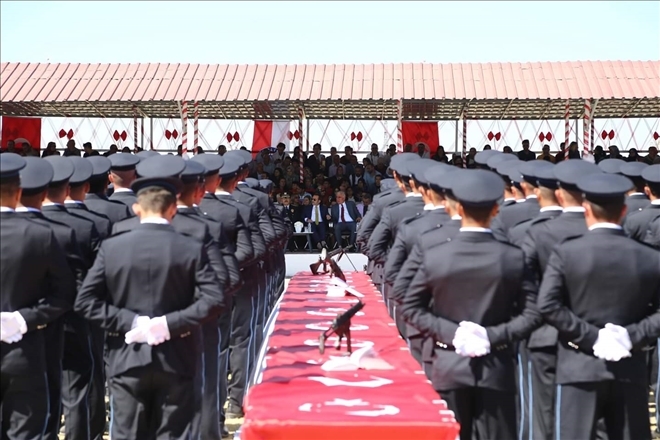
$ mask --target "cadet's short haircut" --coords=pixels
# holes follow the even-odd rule
[[[150,188],[147,188],[139,192],[137,199],[138,204],[143,210],[154,213],[163,214],[172,206],[176,204],[176,196],[171,193],[171,192],[161,188],[154,187]]]
[[[4,197],[10,198],[14,197],[17,192],[20,188],[20,178],[17,176],[11,178],[0,180],[0,198],[6,198]]]
[[[646,185],[649,189],[651,193],[654,197],[660,197],[660,183],[651,183],[647,182]]]
[[[488,206],[482,207],[473,207],[462,205],[465,216],[479,223],[484,223],[488,221],[492,210],[495,205]]]
[[[622,211],[625,205],[625,200],[623,196],[621,198],[613,201],[609,201],[605,204],[598,204],[588,200],[586,201],[591,207],[594,217],[598,220],[617,224],[620,222]]]
[[[96,194],[104,193],[107,187],[108,179],[107,175],[92,178],[89,182],[90,184],[89,193]]]
[[[553,203],[558,204],[554,189],[548,188],[543,186],[539,186],[538,188],[540,192],[543,199],[545,200],[555,202]]]
[[[52,199],[53,198],[59,198],[66,190],[68,185],[68,181],[63,181],[65,182],[61,182],[54,185],[49,185],[48,190],[48,197]]]

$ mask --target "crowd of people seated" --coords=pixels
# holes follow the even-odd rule
[[[308,249],[306,234],[310,235],[312,248],[354,244],[357,225],[368,209],[374,195],[380,192],[382,180],[391,176],[389,168],[391,158],[396,154],[396,144],[391,144],[383,152],[375,142],[371,145],[369,153],[358,158],[352,147],[346,145],[342,156],[336,147],[331,147],[329,155],[323,154],[321,143],[314,144],[311,152],[301,152],[298,146],[288,153],[283,142],[274,147],[263,149],[255,155],[250,175],[259,179],[270,179],[273,183],[272,199],[282,206],[293,223],[302,223],[305,232],[293,238],[289,244],[289,251]],[[529,140],[523,140],[521,150],[514,152],[510,146],[503,146],[503,153],[515,154],[522,161],[543,160],[555,163],[566,158],[582,158],[577,142],[571,142],[566,150],[561,142],[559,153],[551,154],[549,145],[544,145],[540,153],[531,152]],[[633,148],[627,151],[628,156],[624,157],[617,146],[610,145],[606,154],[602,146],[596,146],[593,153],[596,162],[609,158],[616,158],[631,162],[638,161],[650,164],[660,163],[660,157],[655,146],[650,147],[646,156],[642,156]],[[404,146],[404,152],[416,152],[420,156],[464,168],[464,160],[460,152],[448,155],[442,145],[432,154],[425,144],[421,143],[415,146],[408,144]],[[125,147],[121,149],[113,144],[103,153],[95,150],[90,142],[84,142],[82,151],[77,148],[75,140],[70,139],[61,155],[87,157],[100,154],[108,156],[118,152],[137,153],[143,149]],[[26,156],[38,154],[28,143],[16,148],[13,141],[9,141],[6,150]],[[475,168],[476,148],[470,148],[465,158],[465,168]],[[41,157],[60,154],[54,142],[50,142],[41,153]],[[221,144],[213,154],[225,155],[227,147]],[[202,146],[192,149],[192,155],[206,154]],[[300,158],[304,161],[303,180],[300,179]],[[179,144],[176,155],[183,156],[183,147]],[[491,145],[484,145],[483,150],[491,150]]]

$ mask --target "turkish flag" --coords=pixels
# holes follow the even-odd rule
[[[274,148],[280,143],[285,143],[285,151],[288,151],[289,147],[289,141],[288,134],[290,127],[290,121],[258,120],[254,122],[254,127],[252,147],[252,154],[254,156],[263,149],[272,147]]]
[[[17,150],[20,150],[22,141],[23,140],[27,141],[35,150],[40,150],[41,138],[41,118],[23,117],[18,117],[2,116],[1,145],[2,149],[6,149],[9,140],[15,140]]]
[[[422,122],[402,121],[402,137],[403,145],[410,144],[414,147],[420,142],[426,144],[429,150],[429,154],[433,155],[439,147],[439,137],[438,122]]]

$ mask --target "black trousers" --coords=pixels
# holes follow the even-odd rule
[[[592,440],[597,438],[597,426],[599,419],[603,418],[608,440],[651,440],[650,423],[648,409],[648,388],[646,384],[611,381],[594,382],[557,385],[555,422],[558,429],[555,438],[559,440],[570,440],[579,439]]]
[[[460,426],[460,440],[471,440],[475,439],[484,440],[512,440],[517,438],[516,425],[516,397],[514,392],[508,392],[483,388],[470,387],[452,390],[438,391],[440,395],[446,402],[449,409],[453,411]]]
[[[220,406],[225,404],[220,402],[219,387],[220,370],[219,366],[220,332],[217,320],[212,320],[202,325],[202,352],[201,375],[202,379],[201,396],[201,405],[200,424],[199,431],[202,439],[217,440],[221,439],[220,426]]]
[[[93,370],[92,386],[89,395],[90,427],[90,440],[103,440],[103,435],[106,429],[107,419],[107,415],[105,398],[106,393],[104,346],[105,335],[103,330],[90,324],[92,342]]]
[[[1,419],[0,438],[10,440],[41,440],[47,423],[49,402],[46,375],[45,373],[38,374],[22,375],[11,374],[4,371],[0,375],[0,395]]]
[[[224,405],[228,397],[228,379],[229,365],[230,343],[232,323],[232,313],[230,311],[220,316],[218,320],[219,332],[220,339],[219,346],[218,369],[218,397],[220,405],[219,412],[219,421],[221,426],[224,426],[225,420],[225,412]]]
[[[533,348],[528,350],[528,355],[531,362],[531,386],[529,399],[532,401],[532,409],[531,414],[533,439],[546,440],[555,440],[555,414],[556,410],[555,399],[555,395],[556,387],[555,382],[557,355],[557,351],[556,347],[545,347],[543,348]]]
[[[422,335],[417,335],[408,339],[408,344],[410,352],[414,359],[423,367],[422,354],[422,349],[424,338]]]
[[[90,406],[89,395],[92,387],[94,366],[94,360],[92,352],[92,342],[89,325],[83,318],[77,315],[68,314],[66,318],[66,328],[64,332],[64,345],[62,365],[63,370],[61,391],[63,412],[65,417],[65,436],[67,440],[88,440],[90,436]]]
[[[252,349],[251,358],[255,360],[258,355],[259,351],[263,342],[263,333],[265,321],[265,317],[266,303],[269,297],[268,284],[268,275],[266,271],[265,263],[258,275],[258,287],[254,325],[254,343],[251,347]],[[251,366],[251,370],[255,369]]]
[[[317,246],[320,242],[325,242],[327,234],[326,226],[324,222],[320,222],[319,224],[311,223],[312,239],[313,246]]]
[[[60,318],[50,323],[44,330],[45,349],[46,361],[46,370],[48,405],[48,419],[44,436],[44,440],[58,440],[61,421],[62,407],[61,403],[63,347],[64,341],[63,320]]]
[[[229,363],[231,372],[231,380],[229,384],[229,405],[234,408],[242,408],[243,400],[250,376],[254,340],[255,318],[257,291],[256,274],[252,271],[251,278],[245,276],[245,283],[234,299],[234,306],[232,310]]]
[[[131,440],[135,439],[156,440],[176,439],[187,440],[191,437],[192,422],[196,407],[195,396],[196,391],[193,377],[186,376],[162,371],[153,365],[132,369],[122,374],[109,378],[109,385],[111,409],[110,435],[113,440]]]

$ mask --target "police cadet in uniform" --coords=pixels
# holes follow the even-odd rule
[[[410,170],[408,165],[417,161],[431,159],[422,159],[414,153],[415,159],[406,159],[402,154],[402,159],[394,160],[398,155],[393,157],[390,166],[405,197],[402,201],[390,205],[384,209],[380,220],[373,232],[368,242],[369,252],[369,257],[373,259],[376,264],[384,264],[388,253],[394,242],[399,226],[404,219],[414,216],[423,211],[424,203],[421,195],[410,178]],[[389,292],[391,286],[384,282],[383,291],[391,316],[395,316],[394,304],[389,302]]]
[[[384,282],[384,268],[382,263],[376,263],[370,255],[369,248],[369,241],[374,230],[379,223],[381,219],[383,211],[387,206],[404,200],[405,194],[402,190],[396,172],[393,171],[394,179],[386,179],[381,182],[381,192],[375,195],[368,211],[362,220],[357,230],[356,243],[364,254],[369,258],[366,272],[372,279],[377,288],[381,289]],[[410,153],[401,153],[391,157],[395,167],[399,161],[415,160],[419,158],[416,154]],[[387,187],[389,181],[396,182],[390,189],[382,190]],[[392,161],[390,164],[390,170],[392,170]]]
[[[127,206],[132,215],[135,215],[132,207],[136,202],[136,195],[131,189],[131,184],[137,178],[136,169],[136,165],[141,161],[138,156],[128,153],[117,153],[108,157],[111,163],[109,178],[113,186],[113,192],[109,199],[113,201],[121,202]]]
[[[243,399],[254,365],[257,349],[256,345],[257,333],[259,292],[262,287],[261,278],[263,262],[267,255],[264,239],[259,226],[259,219],[251,207],[236,200],[233,194],[239,178],[239,173],[244,163],[240,157],[224,155],[224,163],[219,171],[220,179],[215,195],[221,201],[236,208],[248,229],[254,252],[254,260],[249,268],[244,269],[244,284],[236,300],[236,305],[232,322],[230,361],[230,368],[232,376],[229,386],[229,404],[226,415],[231,418],[241,418],[244,414],[242,409]]]
[[[141,222],[134,230],[109,238],[103,243],[76,300],[75,310],[107,331],[108,382],[112,418],[110,435],[114,438],[155,438],[190,439],[198,392],[195,386],[195,375],[199,370],[198,361],[200,357],[197,328],[201,323],[218,317],[226,306],[221,285],[211,265],[203,244],[177,233],[170,223],[176,212],[176,196],[182,185],[179,179],[167,177],[140,178],[131,185],[139,200],[133,208]]]
[[[253,345],[255,361],[263,340],[263,332],[266,316],[266,306],[272,293],[269,288],[269,279],[275,271],[274,257],[275,241],[275,231],[272,223],[257,195],[251,193],[243,180],[248,176],[252,157],[251,153],[245,150],[232,150],[222,157],[226,160],[236,160],[240,165],[235,186],[231,193],[234,198],[251,209],[251,219],[256,219],[256,225],[264,244],[265,252],[263,261],[260,265],[258,295],[256,299],[254,344]]]
[[[90,188],[90,180],[94,171],[92,163],[88,159],[73,156],[66,158],[74,164],[74,173],[69,179],[69,193],[64,205],[68,211],[94,222],[101,241],[110,236],[112,227],[112,223],[107,216],[89,210],[85,203],[85,197]],[[93,370],[93,379],[88,399],[90,424],[90,439],[95,440],[102,440],[106,425],[105,382],[105,373],[103,353],[104,349],[104,333],[98,326],[90,325],[90,330],[92,338]]]
[[[392,289],[392,299],[403,305],[405,295],[409,292],[409,286],[423,261],[423,255],[426,250],[452,239],[459,231],[461,224],[461,218],[458,214],[456,200],[452,198],[451,187],[454,180],[463,169],[449,166],[445,167],[434,167],[424,172],[424,177],[429,185],[429,190],[438,195],[442,194],[444,198],[445,210],[450,219],[435,224],[429,229],[418,235],[406,260],[398,273]],[[435,341],[430,337],[421,334],[421,354],[422,364],[427,377],[431,379],[432,364],[434,356]],[[409,337],[416,332],[411,330],[410,324],[407,329]]]
[[[523,162],[520,169],[524,179],[534,186],[534,192],[540,207],[539,214],[531,219],[522,222],[509,229],[508,238],[509,242],[520,247],[530,227],[536,224],[555,218],[561,214],[562,210],[555,196],[556,184],[553,171],[554,164],[546,161],[530,161],[528,162]]]
[[[516,439],[516,408],[513,343],[527,336],[542,321],[535,309],[536,287],[529,271],[524,264],[522,252],[512,245],[497,241],[488,227],[505,190],[503,180],[493,172],[484,170],[467,170],[461,172],[452,187],[453,196],[458,200],[462,226],[455,238],[426,251],[423,262],[414,278],[404,299],[402,310],[405,319],[425,335],[433,337],[437,344],[431,377],[432,384],[454,413],[461,426],[460,440],[476,438],[493,439]]]
[[[229,398],[231,415],[221,412],[220,421],[223,426],[226,416],[242,415],[242,400],[249,377],[249,360],[248,356],[251,331],[252,304],[255,278],[255,266],[257,262],[252,244],[250,231],[242,218],[233,198],[215,195],[220,183],[220,170],[224,165],[224,157],[217,155],[201,154],[194,156],[191,160],[199,162],[206,168],[205,185],[205,193],[200,203],[200,209],[213,219],[220,222],[236,249],[236,256],[241,272],[241,279],[243,283],[239,291],[235,295],[230,319],[223,316],[220,320],[221,346],[221,356],[228,356],[230,368],[232,375],[232,381],[229,385]],[[229,341],[225,341],[225,335],[229,335]]]
[[[0,156],[0,270],[1,309],[0,318],[0,405],[2,409],[0,435],[4,439],[42,439],[46,429],[47,418],[51,416],[49,410],[49,386],[47,382],[47,370],[54,360],[46,358],[54,353],[47,351],[45,329],[72,308],[75,292],[75,283],[73,275],[67,264],[66,257],[51,228],[18,216],[15,211],[21,197],[19,172],[26,167],[26,160],[13,153],[5,153]]]
[[[643,190],[650,200],[644,208],[631,212],[627,213],[623,224],[626,235],[638,241],[643,242],[645,238],[650,225],[654,218],[660,216],[660,164],[652,165],[648,165],[640,163],[631,163],[625,165],[641,165],[644,167],[640,172],[640,177],[644,183]],[[629,195],[626,200],[627,207],[631,196]]]
[[[543,174],[543,179],[539,179],[542,186],[552,187],[556,181],[555,195],[562,208],[562,213],[553,219],[531,225],[521,245],[526,263],[531,268],[539,283],[543,278],[553,248],[568,237],[581,235],[587,231],[582,204],[582,196],[576,186],[576,182],[579,177],[591,174],[601,174],[602,170],[596,165],[580,159],[569,159],[560,162],[552,168],[553,176]],[[532,438],[541,440],[554,438],[554,411],[555,377],[557,345],[557,331],[546,324],[533,332],[526,344],[526,354],[531,362],[531,385],[528,390],[532,395],[532,414],[528,417],[532,422]]]
[[[649,165],[643,162],[628,162],[620,166],[620,174],[621,174],[629,178],[633,183],[634,187],[626,196],[626,205],[627,209],[626,218],[630,215],[647,207],[650,203],[649,197],[645,189],[645,180],[642,176],[642,173]]]
[[[20,207],[16,208],[17,217],[28,219],[47,227],[52,230],[59,245],[64,251],[69,271],[73,274],[76,283],[68,294],[72,304],[76,296],[76,290],[81,284],[87,270],[89,262],[85,260],[79,246],[75,231],[69,226],[46,217],[41,210],[43,202],[46,198],[49,185],[54,175],[54,170],[50,163],[42,159],[34,157],[25,158],[26,166],[20,170],[21,190]],[[57,440],[60,428],[62,408],[62,378],[64,339],[64,326],[65,320],[63,316],[53,321],[44,329],[44,335],[46,351],[45,356],[49,402],[48,411],[49,415],[44,435],[46,440]]]
[[[408,163],[408,168],[411,174],[412,183],[420,193],[425,204],[422,212],[415,216],[405,219],[400,225],[393,245],[388,255],[385,267],[385,281],[389,288],[390,300],[397,308],[401,307],[401,298],[393,298],[393,287],[397,276],[410,253],[420,234],[451,219],[445,209],[445,198],[442,192],[437,193],[431,189],[428,181],[425,175],[432,167],[444,170],[451,169],[448,165],[429,160],[418,160]],[[414,328],[406,325],[399,313],[395,317],[397,327],[400,333],[406,335],[411,353],[418,362],[422,365],[422,335]]]
[[[259,179],[259,188],[268,196],[269,204],[269,214],[273,220],[274,226],[277,225],[282,232],[281,239],[282,243],[279,249],[279,255],[280,267],[278,279],[275,281],[277,285],[276,292],[276,296],[278,297],[283,293],[286,275],[286,263],[285,258],[286,244],[293,234],[294,229],[293,226],[286,215],[279,209],[277,207],[272,198],[273,182],[268,179]],[[274,301],[271,305],[271,310],[274,305]]]
[[[102,355],[103,334],[97,326],[93,332],[88,322],[78,315],[72,312],[64,315],[64,336],[62,388],[62,401],[65,420],[65,435],[67,439],[90,439],[90,394],[94,386],[94,379],[98,380],[102,377],[103,361]],[[70,226],[75,230],[81,252],[86,265],[85,270],[89,269],[93,263],[100,244],[100,236],[93,221],[68,210],[64,204],[70,192],[69,181],[75,170],[74,164],[69,157],[50,156],[44,159],[53,167],[54,175],[49,185],[46,199],[42,206],[42,213],[47,218]],[[93,405],[95,417],[95,435],[103,435],[105,417],[101,418],[100,409],[105,411],[104,388],[95,389]],[[76,157],[81,162],[83,158]]]
[[[569,238],[555,248],[547,264],[538,296],[538,308],[545,320],[559,332],[556,379],[556,439],[590,439],[595,437],[597,421],[603,417],[609,439],[651,439],[649,419],[645,348],[660,335],[660,253],[625,236],[619,223],[625,212],[625,195],[633,186],[631,181],[623,176],[611,174],[592,174],[578,177],[577,188],[584,196],[585,220],[589,231],[576,238]]]
[[[109,180],[109,172],[112,164],[108,158],[101,156],[92,156],[84,159],[92,164],[93,172],[89,182],[89,189],[84,201],[90,211],[107,216],[113,224],[132,216],[128,206],[120,202],[109,200],[106,196]],[[112,154],[113,156],[120,153]]]
[[[520,189],[525,199],[504,209],[494,218],[491,227],[494,234],[500,240],[508,240],[508,234],[510,229],[518,224],[531,219],[537,216],[540,210],[540,206],[534,193],[536,183],[532,176],[524,176],[521,170],[527,170],[532,171],[532,167],[524,167],[525,162],[521,161],[518,162],[513,161],[509,162],[518,166],[506,164],[511,168],[506,167],[513,186]]]
[[[478,169],[485,169],[487,170],[491,168],[488,165],[488,160],[494,157],[503,155],[504,154],[497,150],[484,150],[479,152],[475,156],[475,164]]]
[[[604,159],[597,164],[600,169],[605,173],[610,174],[620,174],[621,166],[626,164],[626,162],[620,159]]]

